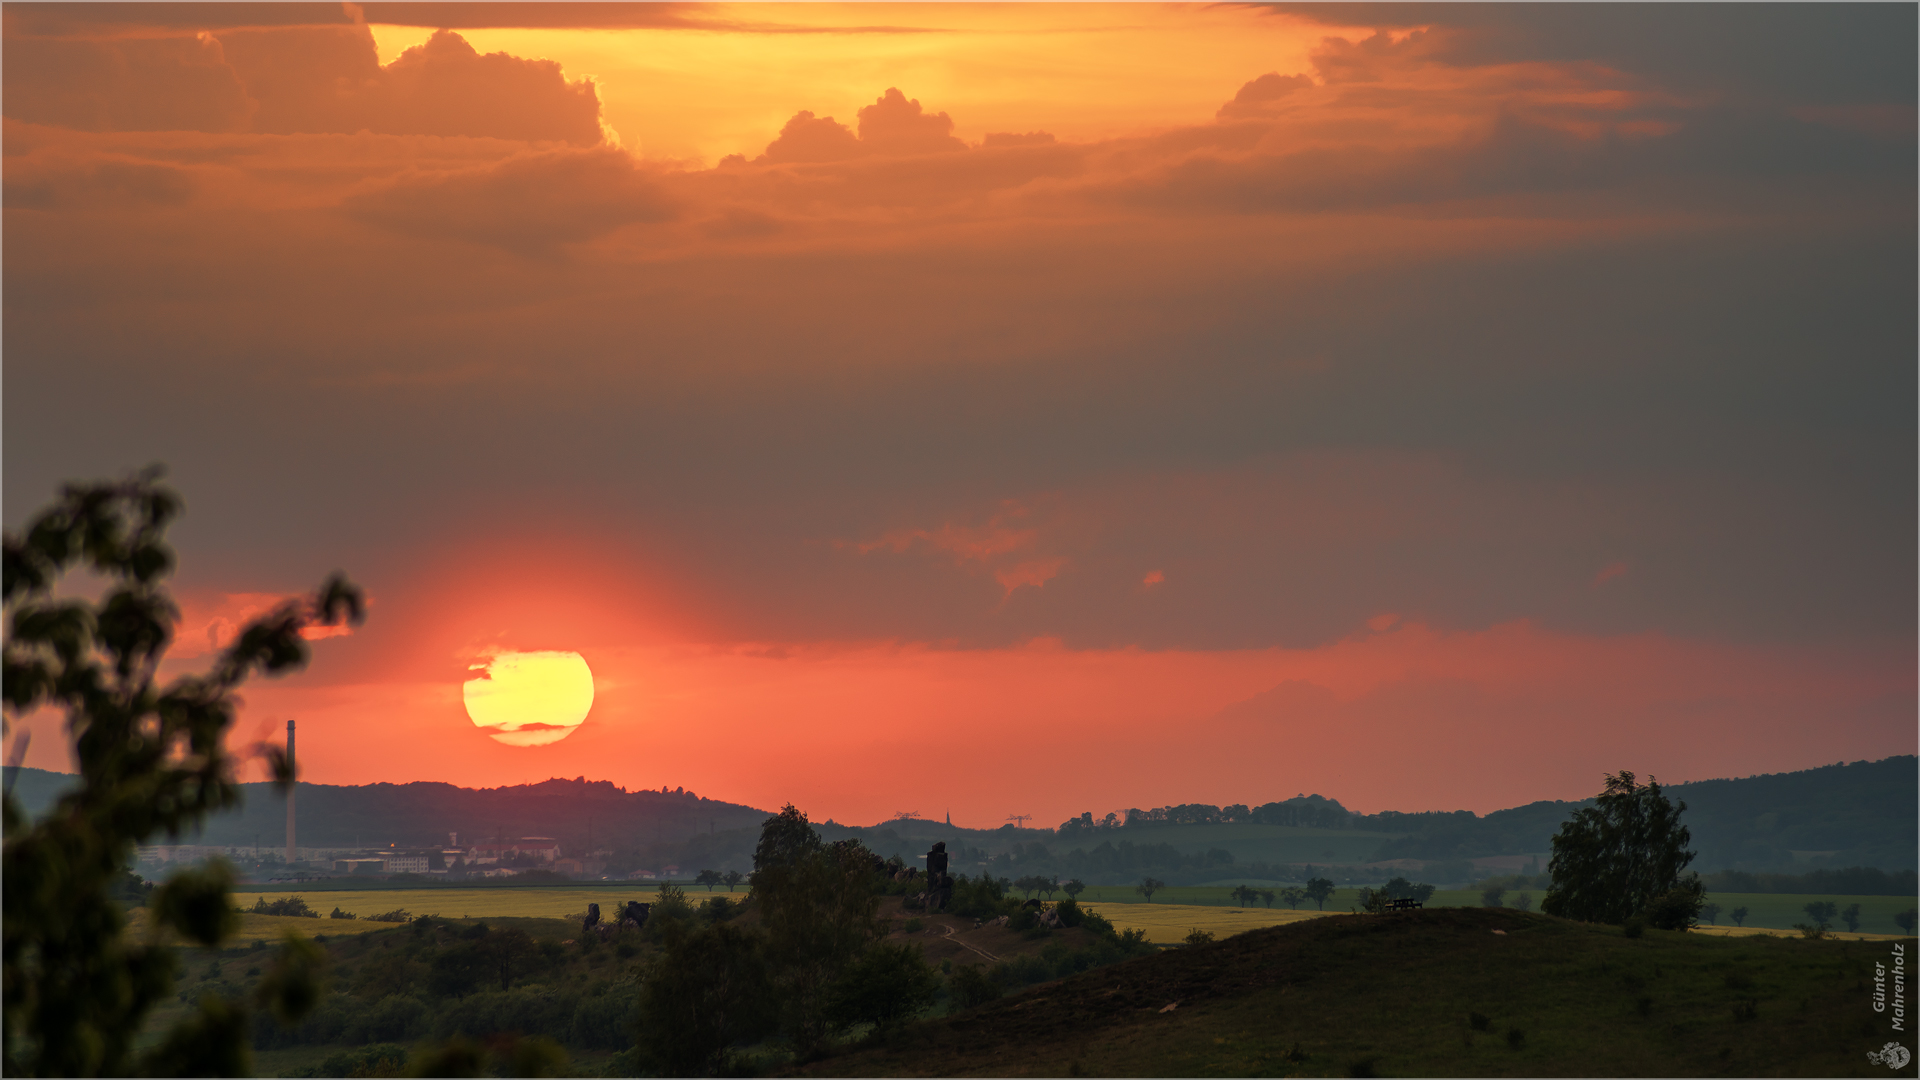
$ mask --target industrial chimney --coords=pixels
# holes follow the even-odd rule
[[[295,821],[295,785],[290,782],[287,793],[286,860],[290,868],[297,860]],[[287,723],[287,739],[286,750],[289,773],[297,777],[295,766],[295,722],[290,719]]]

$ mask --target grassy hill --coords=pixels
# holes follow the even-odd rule
[[[916,1027],[889,1042],[816,1062],[804,1071],[819,1075],[1139,1075],[1822,1076],[1887,1075],[1864,1056],[1896,1036],[1870,1005],[1875,962],[1889,963],[1892,943],[1720,937],[1652,931],[1631,939],[1623,931],[1505,910],[1441,909],[1400,916],[1336,916],[1244,933],[1207,946],[1181,949],[1089,972]]]

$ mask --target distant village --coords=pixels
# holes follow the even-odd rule
[[[458,833],[450,833],[445,847],[296,847],[291,864],[280,850],[270,847],[238,845],[152,845],[139,848],[136,870],[148,877],[171,867],[221,858],[235,865],[247,878],[255,880],[307,880],[345,876],[386,877],[409,874],[446,880],[467,880],[509,878],[536,872],[542,879],[605,880],[610,848],[567,855],[558,840],[548,837],[498,838],[494,841],[461,845]],[[681,874],[680,866],[664,865],[654,869],[634,869],[618,876],[627,880],[670,880]]]

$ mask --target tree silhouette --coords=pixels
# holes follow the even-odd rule
[[[1549,867],[1553,883],[1541,906],[1546,914],[1592,922],[1620,924],[1643,912],[1663,928],[1685,928],[1697,914],[1704,899],[1697,874],[1682,882],[1680,874],[1696,855],[1686,849],[1691,834],[1679,819],[1687,804],[1674,804],[1663,795],[1656,780],[1640,785],[1632,772],[1608,775],[1595,806],[1576,810],[1552,840],[1553,854]]]
[[[303,629],[361,619],[361,593],[337,574],[307,601],[288,601],[246,625],[206,672],[158,681],[179,612],[162,582],[175,564],[164,534],[182,505],[154,467],[125,482],[66,486],[57,501],[4,541],[4,701],[7,720],[45,709],[65,712],[81,784],[40,821],[30,823],[9,792],[4,798],[4,992],[4,1046],[0,1067],[7,1075],[198,1074],[249,1075],[248,1004],[209,996],[143,1056],[133,1044],[153,1006],[170,994],[174,961],[167,946],[129,941],[112,891],[137,845],[160,831],[174,836],[194,829],[207,815],[241,801],[225,739],[238,706],[236,691],[250,676],[295,672],[308,661]],[[217,946],[234,925],[227,873],[217,866],[178,874],[154,893],[150,906],[154,921],[198,945]],[[298,1018],[316,1001],[317,947],[291,939],[260,988],[268,1009],[281,1018]],[[74,569],[100,582],[97,601],[54,595],[62,578]],[[293,772],[282,750],[265,752],[277,783],[290,786]]]
[[[1147,902],[1151,904],[1153,893],[1165,887],[1165,882],[1147,876],[1135,890],[1146,897]]]
[[[1304,896],[1314,900],[1320,910],[1324,910],[1325,901],[1330,898],[1335,888],[1334,883],[1329,879],[1322,877],[1315,877],[1307,882],[1304,892]]]

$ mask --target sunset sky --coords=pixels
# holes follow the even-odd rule
[[[1911,5],[1354,5],[6,4],[4,26],[4,521],[16,529],[65,482],[165,462],[189,509],[175,530],[183,620],[170,670],[197,670],[247,617],[343,568],[372,598],[363,628],[317,642],[307,673],[248,688],[236,746],[298,726],[303,779],[326,783],[437,780],[481,787],[580,775],[867,824],[906,810],[979,827],[1181,802],[1258,803],[1315,791],[1359,810],[1476,809],[1591,795],[1618,768],[1683,782],[1916,751],[1916,8]],[[580,654],[593,674],[553,720],[468,718],[473,673],[526,653]],[[66,769],[57,717],[37,717],[28,764]],[[494,738],[522,721],[564,736],[539,746]]]

